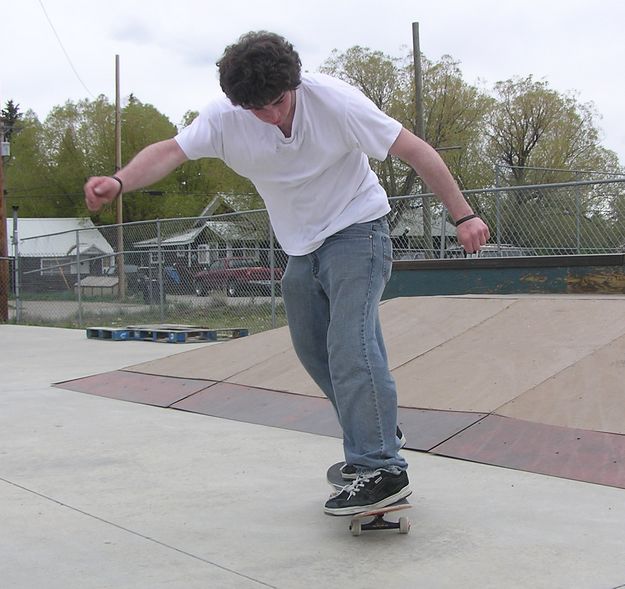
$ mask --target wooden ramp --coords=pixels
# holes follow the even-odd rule
[[[398,385],[401,424],[408,440],[408,448],[452,457],[625,488],[625,296],[557,296],[525,295],[398,298],[383,302],[380,310],[392,372]],[[291,346],[287,327],[129,367],[119,373],[124,376],[108,374],[57,385],[88,393],[108,395],[149,404],[152,386],[156,405],[339,437],[341,433],[329,403],[301,367]],[[158,393],[170,378],[172,395]]]

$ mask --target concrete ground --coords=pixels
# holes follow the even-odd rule
[[[120,401],[51,387],[51,383],[114,370],[212,344],[169,344],[88,340],[83,331],[2,325],[0,332],[0,587],[8,589],[181,589],[278,587],[282,589],[332,586],[443,589],[523,588],[612,589],[625,586],[625,490],[406,451],[412,488],[411,534],[367,533],[355,539],[348,533],[348,519],[325,516],[321,508],[330,490],[325,481],[326,466],[342,458],[339,439]]]

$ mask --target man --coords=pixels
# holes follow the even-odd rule
[[[276,235],[289,260],[281,285],[292,341],[297,354],[304,367],[333,404],[344,433],[345,479],[354,481],[325,503],[325,512],[336,515],[349,514],[394,503],[411,493],[406,470],[408,465],[399,452],[403,439],[397,424],[397,398],[395,384],[389,370],[378,314],[378,305],[392,266],[392,247],[385,215],[390,211],[387,197],[368,163],[368,156],[383,160],[389,153],[410,164],[444,203],[457,224],[457,239],[468,253],[477,252],[489,237],[488,228],[472,211],[437,152],[374,106],[359,90],[326,75],[301,75],[301,62],[292,45],[276,34],[252,31],[227,48],[218,64],[221,86],[225,96],[210,103],[192,123],[174,138],[151,145],[143,150],[115,176],[90,178],[85,186],[86,204],[94,212],[126,190],[135,190],[158,181],[188,159],[215,156],[252,181],[265,202]]]

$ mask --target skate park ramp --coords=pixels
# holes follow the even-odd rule
[[[451,296],[398,298],[382,302],[380,312],[391,369],[398,386],[399,421],[411,449],[448,457],[594,483],[625,488],[625,296],[543,295],[471,296]],[[184,346],[175,346],[171,356],[119,370],[57,384],[60,388],[240,421],[339,437],[341,432],[332,408],[299,364],[291,345],[287,328],[282,328],[180,353]],[[133,343],[103,342],[102,346]]]

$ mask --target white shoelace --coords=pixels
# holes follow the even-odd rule
[[[357,494],[371,479],[380,474],[380,470],[359,473],[354,481],[350,484],[344,487],[342,491],[347,491],[349,494],[348,499]]]

